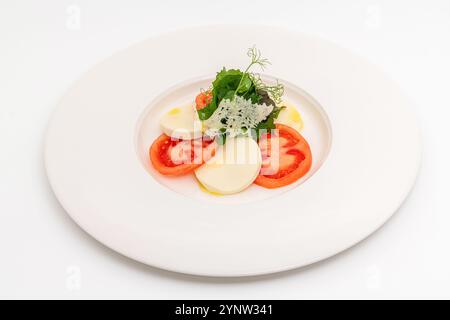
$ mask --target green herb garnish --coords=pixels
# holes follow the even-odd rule
[[[275,124],[274,122],[277,118],[279,114],[282,110],[286,108],[285,106],[280,106],[282,107],[274,107],[272,111],[268,117],[263,121],[259,123],[255,129],[256,136],[257,140],[259,139],[261,130],[269,131],[273,129],[275,129]]]
[[[265,120],[259,123],[256,128],[257,138],[259,138],[259,131],[263,129],[268,130],[275,128],[274,120],[277,118],[280,112],[285,107],[276,107],[282,102],[281,98],[284,92],[284,86],[278,83],[272,86],[266,85],[261,79],[259,74],[251,73],[251,68],[257,65],[263,70],[270,64],[269,60],[263,57],[258,49],[253,47],[248,49],[247,54],[251,60],[249,64],[243,72],[237,69],[228,69],[223,68],[220,72],[218,72],[210,90],[212,94],[211,102],[205,107],[198,111],[199,119],[203,121],[209,119],[218,107],[222,100],[226,100],[235,101],[236,96],[242,97],[246,100],[250,100],[253,103],[271,105],[274,107],[272,111]],[[227,134],[222,133],[219,139],[223,144]]]

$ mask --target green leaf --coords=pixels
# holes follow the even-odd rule
[[[213,96],[211,101],[209,105],[202,109],[198,111],[198,113],[200,120],[205,120],[209,118],[214,112],[217,108],[220,103],[223,99],[233,99],[235,92],[236,92],[240,95],[247,93],[253,90],[255,92],[253,83],[251,79],[248,75],[244,75],[240,70],[234,69],[227,70],[224,68],[219,72],[218,72],[215,79],[212,84],[213,86],[212,92]]]
[[[266,131],[270,130],[275,129],[275,125],[274,121],[278,118],[279,114],[282,110],[286,108],[285,106],[280,106],[282,107],[274,107],[272,111],[267,118],[263,121],[259,123],[255,129],[255,130],[257,138],[258,140],[260,136],[260,130],[266,130]]]
[[[238,88],[236,88],[236,92],[239,96],[240,95],[247,93],[250,90],[253,85],[253,83],[248,74],[244,74],[246,75],[243,75],[243,78]]]
[[[228,70],[224,67],[221,71],[217,73],[216,78],[213,82],[213,87],[218,87],[221,81],[226,77],[238,77],[240,82],[240,78],[241,78],[243,73],[238,69],[232,69]],[[236,86],[237,88],[237,83]]]
[[[239,84],[242,76],[242,72],[237,73],[236,70],[232,70],[225,74],[221,74],[213,83],[213,94],[217,100],[217,106],[223,98],[227,95],[229,91],[236,91]]]
[[[260,103],[261,101],[261,96],[256,92],[254,87],[252,87],[252,89],[242,96],[246,99],[249,100],[251,100],[252,103]]]
[[[220,145],[224,145],[226,141],[226,134],[224,133],[220,133],[222,134],[217,135],[216,140],[217,144]]]
[[[224,145],[226,141],[226,136],[227,138],[226,132],[224,128],[223,127],[220,131],[220,134],[216,137],[216,141],[218,145]]]
[[[209,104],[205,107],[197,111],[199,118],[201,121],[208,119],[214,112],[217,108],[217,106],[213,98],[210,104]]]
[[[267,99],[271,101],[271,103],[266,102],[266,104],[275,104],[270,99],[267,93],[264,101],[260,101],[262,97],[260,92],[256,90],[256,87],[250,75],[237,69],[232,69],[228,70],[224,68],[219,72],[218,72],[215,79],[212,83],[212,99],[209,105],[198,111],[199,119],[203,121],[209,118],[214,112],[223,99],[228,99],[232,100],[236,94],[252,101],[252,103],[261,103],[267,101]]]
[[[231,100],[234,96],[235,91],[233,90],[228,91],[225,95],[224,95],[222,99],[227,99]]]

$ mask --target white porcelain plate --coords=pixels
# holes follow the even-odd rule
[[[264,274],[300,267],[329,257],[355,244],[376,230],[395,212],[407,195],[414,183],[420,160],[419,132],[409,102],[394,84],[376,67],[343,49],[320,39],[272,27],[228,26],[216,26],[186,29],[153,38],[118,53],[96,66],[75,83],[62,99],[49,125],[45,153],[46,168],[51,185],[57,197],[70,216],[86,231],[105,245],[131,258],[156,267],[190,274],[214,276],[238,276]],[[303,116],[305,125],[302,133],[310,143],[314,159],[312,170],[296,184],[282,189],[268,190],[255,186],[237,195],[217,197],[201,191],[192,176],[177,179],[162,177],[150,166],[147,149],[159,133],[158,120],[161,114],[174,106],[192,101],[199,89],[207,87],[215,73],[224,66],[242,68],[247,64],[246,50],[253,45],[257,46],[272,63],[264,76],[270,81],[277,77],[286,87],[286,100],[295,105]]]

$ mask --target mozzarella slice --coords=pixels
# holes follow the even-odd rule
[[[160,121],[160,125],[163,132],[167,135],[175,138],[184,139],[193,139],[202,136],[202,125],[199,119],[196,111],[192,105],[187,105],[182,107],[171,109],[168,113],[164,114]]]
[[[282,110],[281,110],[276,120],[275,119],[275,123],[283,124],[293,128],[294,129],[300,132],[303,128],[303,121],[301,116],[297,109],[293,106],[283,103],[282,105],[286,106],[287,107]]]
[[[213,157],[202,166],[195,171],[195,174],[200,183],[209,191],[213,193],[224,194],[231,194],[239,192],[245,189],[254,182],[260,171],[261,167],[261,153],[258,144],[250,137],[243,137],[227,138],[225,145],[219,146],[214,157]]]

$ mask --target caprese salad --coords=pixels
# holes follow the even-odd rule
[[[310,146],[300,133],[303,127],[301,116],[294,106],[288,105],[282,100],[284,88],[280,83],[266,84],[257,73],[251,72],[252,67],[259,66],[263,71],[270,61],[262,57],[260,51],[253,47],[247,53],[251,61],[245,70],[223,68],[216,76],[210,87],[197,95],[194,103],[172,109],[162,116],[160,123],[162,133],[152,144],[149,151],[151,163],[160,174],[172,177],[193,174],[203,189],[210,193],[223,195],[240,192],[253,184],[272,189],[286,186],[300,179],[310,170],[312,162]]]

